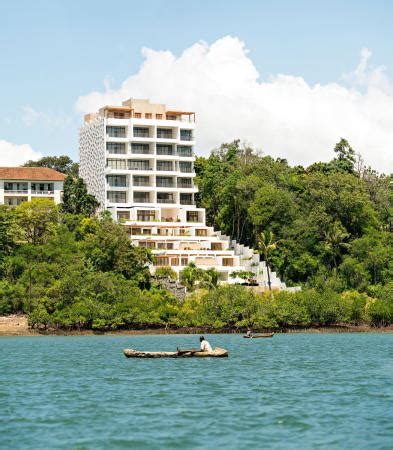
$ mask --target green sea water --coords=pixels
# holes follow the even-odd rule
[[[177,347],[197,346],[198,337],[194,335],[139,336],[24,337],[0,338],[0,448],[9,449],[225,449],[393,449],[393,334],[372,334],[282,334],[270,339],[245,340],[239,335],[213,335],[207,337],[212,345],[227,348],[230,352],[229,359],[125,359],[122,348],[134,348],[146,350],[173,350]]]

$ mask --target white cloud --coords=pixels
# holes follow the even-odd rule
[[[174,108],[196,111],[198,128],[197,135],[199,152],[205,154],[221,143],[237,138],[248,141],[272,156],[286,158],[292,163],[308,165],[313,162],[332,159],[334,144],[342,137],[348,139],[352,146],[363,155],[366,162],[381,171],[393,171],[393,89],[384,67],[370,67],[371,52],[367,49],[362,49],[359,66],[350,74],[345,76],[345,82],[309,85],[302,77],[279,74],[261,82],[259,75],[242,42],[234,37],[227,36],[209,45],[203,42],[197,42],[177,57],[169,51],[141,50],[145,60],[138,71],[127,78],[117,90],[107,85],[102,92],[94,92],[78,98],[75,108],[80,112],[92,112],[107,104],[118,104],[129,97],[148,98],[154,102],[163,102]]]
[[[71,123],[71,118],[66,116],[60,115],[56,113],[47,113],[38,111],[29,105],[26,105],[21,107],[22,113],[21,118],[23,123],[27,126],[30,127],[38,123],[46,125],[52,127],[62,127],[66,126]]]
[[[26,144],[17,144],[9,142],[4,140],[0,140],[0,166],[16,166],[21,165],[31,159],[34,160],[41,158],[44,155],[32,149],[30,145]]]

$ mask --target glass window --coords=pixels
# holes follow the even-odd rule
[[[173,193],[157,193],[157,203],[174,203],[174,198]]]
[[[149,178],[148,176],[133,176],[133,185],[136,186],[148,186],[150,185]]]
[[[125,143],[109,142],[106,143],[106,148],[109,153],[116,154],[126,154],[126,148]]]
[[[182,188],[192,188],[192,179],[190,178],[183,178],[179,177],[177,180],[177,187]]]
[[[139,203],[149,203],[150,201],[150,196],[149,192],[134,192],[133,196],[134,200],[134,202]]]
[[[137,221],[154,221],[156,216],[154,215],[156,214],[155,211],[143,210],[139,210],[137,213]]]
[[[118,137],[122,138],[126,137],[126,129],[125,127],[111,126],[107,126],[106,129],[107,135],[111,137]]]
[[[150,153],[149,144],[145,144],[133,143],[131,145],[131,152],[134,154],[148,154]]]
[[[120,220],[126,220],[130,219],[130,212],[128,211],[118,211],[117,214],[117,219]]]
[[[180,140],[187,141],[191,141],[192,139],[192,130],[180,130]]]
[[[167,145],[157,144],[157,155],[172,155],[173,153],[173,149],[171,145]]]
[[[171,161],[157,161],[157,170],[160,171],[173,171],[173,162]]]
[[[198,211],[187,211],[187,222],[199,222],[199,218]]]
[[[107,166],[112,169],[125,170],[127,166],[126,160],[122,159],[108,159],[107,162]]]
[[[149,170],[149,161],[147,160],[128,160],[128,168],[131,170]]]
[[[134,127],[133,132],[134,137],[149,137],[149,128],[138,127]]]
[[[163,116],[162,114],[156,114],[156,119],[160,120],[164,117]]]
[[[112,203],[126,203],[126,192],[110,191],[108,191],[107,194],[107,199]]]
[[[173,187],[174,185],[172,177],[161,177],[157,176],[156,179],[156,186],[159,187]]]
[[[172,129],[162,128],[157,128],[157,138],[172,139]]]
[[[145,113],[145,118],[148,119],[152,119],[152,113]]]
[[[193,203],[193,196],[192,194],[180,193],[180,204],[185,205],[192,205]]]
[[[180,172],[187,173],[191,173],[193,169],[192,167],[192,163],[190,162],[184,162],[180,161],[179,164],[179,166]]]
[[[178,146],[177,148],[177,152],[178,156],[189,157],[193,156],[193,154],[192,147],[188,146]]]
[[[123,175],[108,175],[107,178],[109,186],[114,187],[127,187],[127,176]]]

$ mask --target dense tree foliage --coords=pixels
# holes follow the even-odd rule
[[[393,215],[392,205],[393,195],[392,177],[378,174],[370,168],[366,168],[345,139],[341,139],[334,149],[336,157],[328,163],[317,163],[307,168],[299,167],[290,167],[286,160],[263,156],[238,141],[223,145],[207,158],[198,158],[196,164],[200,206],[207,208],[207,217],[209,224],[247,245],[261,249],[261,231],[266,236],[272,234],[278,243],[268,256],[271,265],[288,284],[301,284],[312,287],[319,287],[330,283],[337,292],[347,289],[357,289],[364,292],[369,285],[383,285],[392,279],[393,253],[392,219]]]
[[[47,156],[43,157],[36,161],[30,160],[23,165],[26,167],[42,167],[51,168],[67,175],[70,175],[74,177],[78,176],[79,164],[72,161],[70,157],[66,155],[60,156]]]
[[[68,175],[65,180],[64,185],[63,201],[62,206],[62,211],[71,214],[79,214],[90,217],[95,213],[99,205],[99,204],[94,196],[88,193],[86,185],[83,179],[81,178]]]

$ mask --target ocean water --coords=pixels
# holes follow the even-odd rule
[[[13,449],[237,449],[393,449],[393,334],[289,334],[275,335],[273,339],[245,340],[239,335],[208,335],[211,345],[230,349],[229,359],[125,359],[122,348],[134,348],[146,350],[173,350],[177,347],[197,346],[198,335],[134,336],[18,337],[0,338],[0,448]]]

